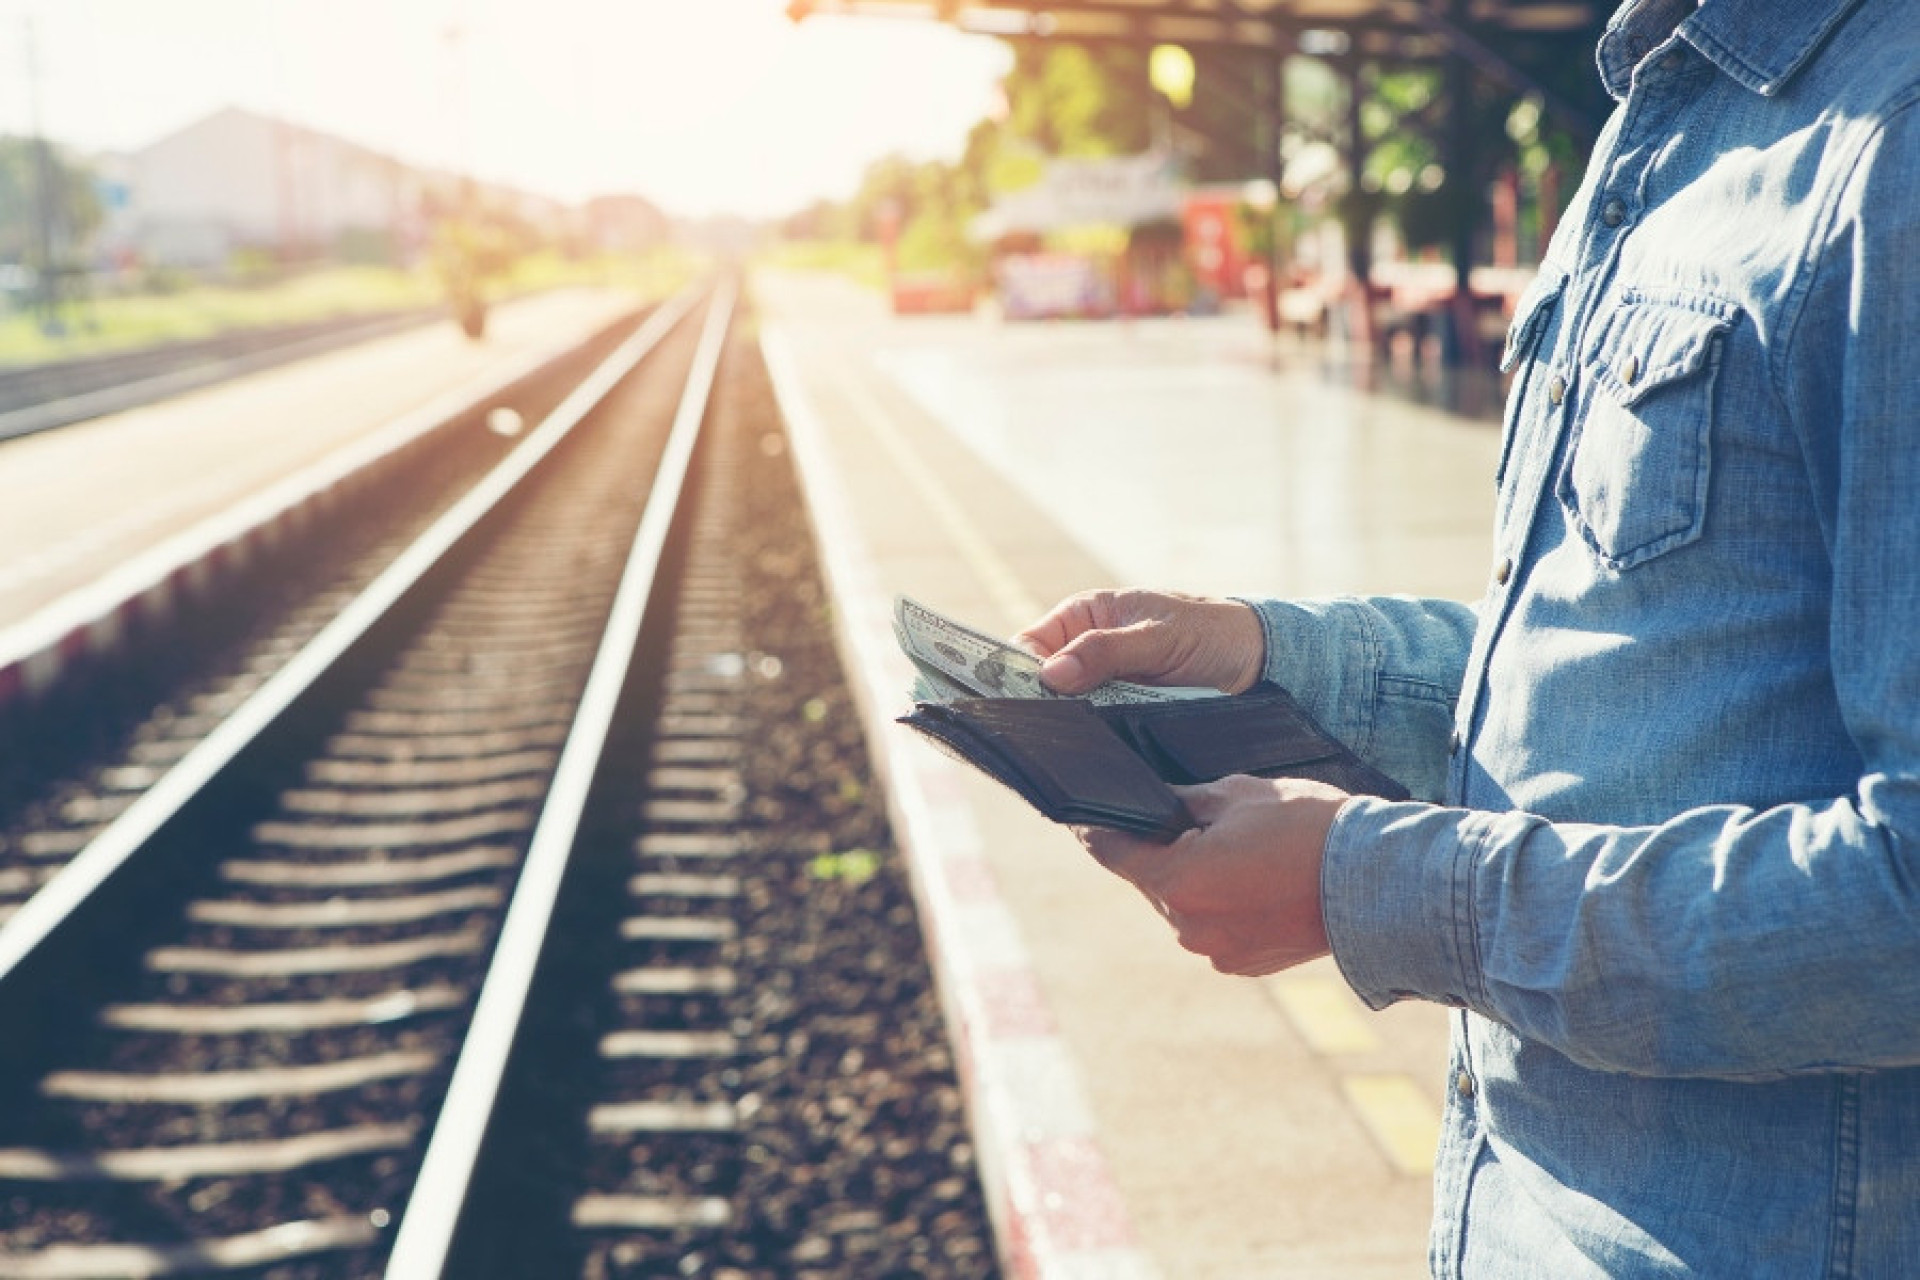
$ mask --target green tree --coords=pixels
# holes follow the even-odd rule
[[[42,257],[50,251],[56,265],[65,265],[77,256],[101,223],[103,212],[92,171],[72,161],[52,145],[12,136],[0,136],[0,262],[24,263],[38,267],[49,266]],[[51,184],[51,227],[43,227],[41,184],[44,174]],[[43,244],[50,233],[52,245]]]
[[[1147,51],[1129,47],[1091,47],[1025,42],[1016,45],[1014,65],[1003,83],[1009,106],[1007,128],[1012,135],[1035,144],[1047,155],[1093,157],[1135,153],[1147,149],[1152,137],[1153,105],[1147,74]]]

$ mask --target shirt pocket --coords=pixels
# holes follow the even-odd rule
[[[1735,319],[1734,305],[1716,299],[1674,295],[1656,297],[1629,293],[1600,329],[1588,360],[1588,403],[1556,485],[1557,496],[1583,540],[1609,569],[1624,571],[1697,539],[1703,531],[1707,502],[1715,383],[1723,337]]]
[[[1503,484],[1515,446],[1515,439],[1534,364],[1531,357],[1538,348],[1567,282],[1567,274],[1544,266],[1520,296],[1498,366],[1500,374],[1510,373],[1525,359],[1528,363],[1511,388],[1506,400],[1501,448],[1494,480],[1496,493]]]

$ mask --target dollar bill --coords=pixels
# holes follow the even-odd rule
[[[974,629],[906,597],[895,598],[894,629],[900,647],[920,673],[913,692],[918,701],[947,701],[963,696],[1045,698],[1060,697],[1040,683],[1040,660],[1018,647]],[[1110,680],[1083,696],[1097,704],[1168,701],[1217,696],[1217,689],[1164,687]],[[924,698],[926,691],[941,695]]]

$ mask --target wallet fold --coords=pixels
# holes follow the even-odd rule
[[[1111,827],[1166,842],[1194,824],[1170,784],[1195,784],[1234,774],[1302,777],[1326,782],[1350,792],[1398,800],[1409,797],[1405,788],[1363,762],[1317,724],[1285,688],[1264,682],[1241,695],[1162,702],[1100,705],[1073,698],[961,698],[946,702],[922,702],[900,720],[1015,791],[1048,818],[1062,823]]]

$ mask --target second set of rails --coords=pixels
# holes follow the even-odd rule
[[[916,1274],[992,1275],[994,1264],[953,1080],[912,1065],[912,1095],[856,1049],[835,1048],[854,1081],[817,1105],[779,1079],[819,1031],[794,1031],[755,968],[755,922],[790,908],[769,899],[796,857],[746,862],[753,689],[781,679],[781,658],[752,647],[734,541],[749,498],[728,475],[778,452],[777,436],[746,425],[703,440],[721,367],[738,348],[736,288],[725,282],[661,306],[350,599],[333,601],[265,673],[206,700],[205,728],[153,757],[76,852],[52,838],[11,840],[23,892],[0,930],[0,1011],[14,1049],[0,1075],[0,1278],[231,1274],[263,1277],[862,1274],[895,1255]],[[935,1171],[821,1175],[782,1166],[782,1111],[868,1116],[862,1087],[887,1095],[898,1126],[941,1148]],[[827,834],[799,841],[810,876],[833,883],[862,868]],[[775,1181],[831,1183],[816,1205],[769,1213]],[[874,1159],[899,1165],[907,1139],[864,1124]],[[829,883],[852,909],[865,889]]]

